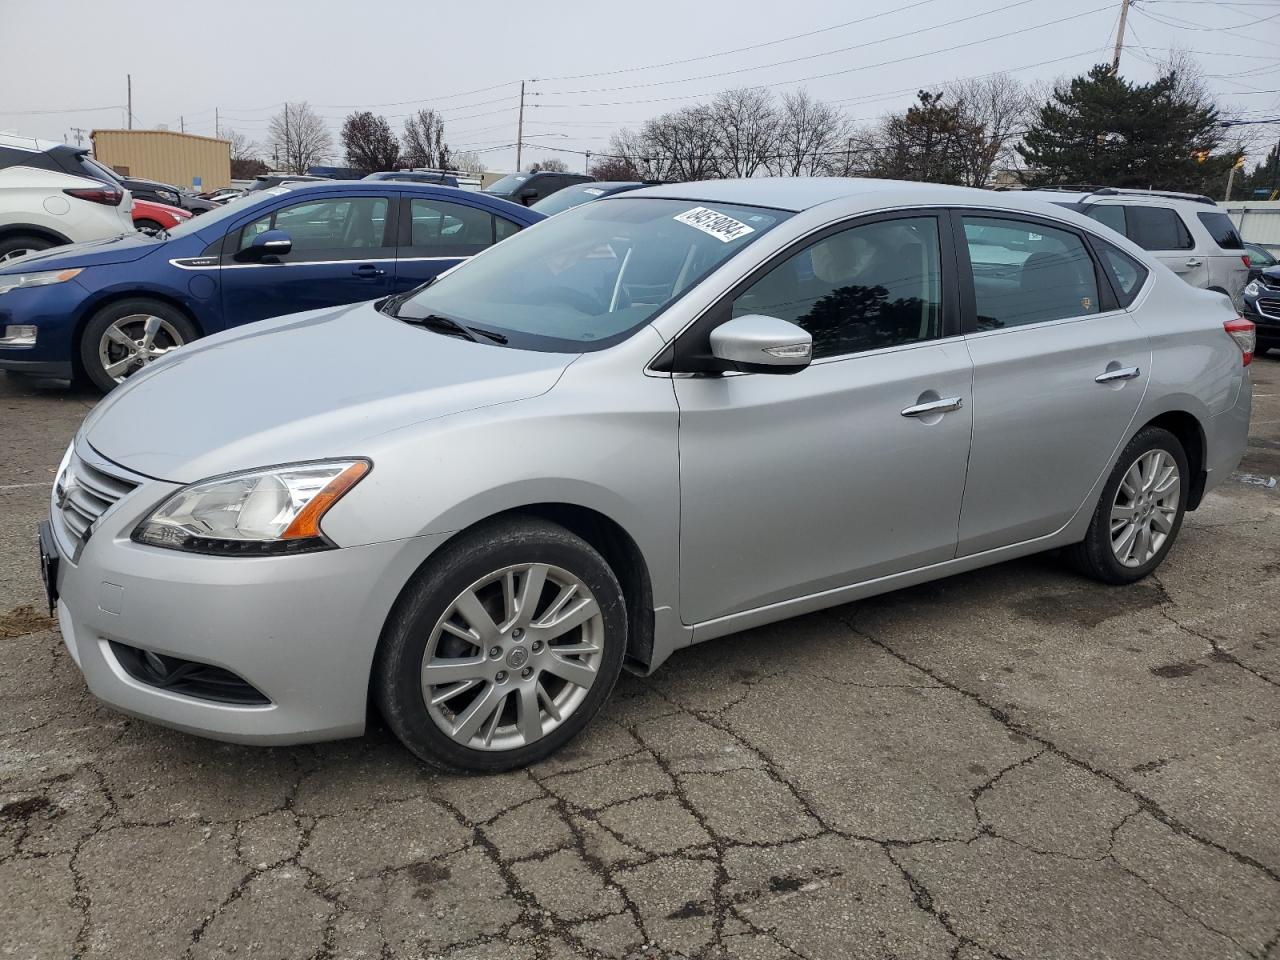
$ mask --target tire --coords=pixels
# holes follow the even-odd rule
[[[152,235],[160,233],[165,229],[159,222],[148,219],[140,219],[134,221],[135,230]]]
[[[1124,449],[1103,489],[1084,540],[1070,548],[1069,557],[1081,572],[1102,582],[1116,585],[1133,583],[1147,576],[1159,566],[1175,542],[1185,514],[1190,475],[1186,454],[1179,440],[1171,433],[1161,428],[1148,426],[1139,432]],[[1117,526],[1113,545],[1112,523],[1124,524],[1123,517],[1113,517],[1113,511],[1133,510],[1131,490],[1136,488],[1138,523]],[[1166,486],[1160,481],[1170,464],[1175,470],[1176,491],[1170,488],[1161,497],[1160,492]],[[1127,539],[1132,527],[1137,529],[1132,540]],[[1143,544],[1143,527],[1150,539]]]
[[[587,542],[561,526],[535,518],[513,517],[484,524],[447,545],[410,580],[385,626],[373,667],[373,698],[387,724],[406,747],[430,766],[449,771],[497,772],[524,766],[549,756],[583,730],[605,702],[620,672],[627,643],[627,609],[619,582],[602,556]],[[557,635],[551,634],[556,617],[582,622]],[[439,684],[424,680],[424,668],[455,671],[436,678]],[[573,579],[577,584],[559,610],[554,609]],[[534,597],[533,603],[515,603],[527,588]],[[460,639],[466,631],[478,635],[474,641]],[[582,682],[572,683],[560,675],[567,673]],[[457,603],[462,602],[470,615],[459,613]],[[539,589],[538,569],[546,572]],[[465,602],[470,596],[482,609]],[[428,705],[427,689],[436,702]]]
[[[199,332],[183,312],[167,303],[149,298],[130,298],[109,304],[93,315],[82,332],[79,345],[79,357],[84,374],[97,389],[107,393],[130,375],[174,348],[196,340]],[[130,359],[129,348],[108,336],[113,327],[120,330],[135,344],[132,362],[120,367],[111,365]],[[146,338],[147,324],[156,320],[154,336],[148,345]]]
[[[31,252],[41,251],[57,245],[56,243],[45,238],[32,235],[12,235],[0,239],[0,264]]]

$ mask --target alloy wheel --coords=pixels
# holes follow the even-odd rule
[[[184,343],[183,337],[169,321],[157,316],[146,314],[131,314],[116,320],[104,331],[99,344],[99,359],[104,373],[117,383],[122,383],[128,376]]]
[[[1152,449],[1141,455],[1126,472],[1117,490],[1111,513],[1110,533],[1113,552],[1121,564],[1128,567],[1141,567],[1160,551],[1173,529],[1180,503],[1180,478],[1177,464],[1172,456],[1164,449]]]
[[[35,251],[28,248],[19,248],[0,254],[0,263],[11,261]]]
[[[511,750],[531,744],[557,728],[581,706],[598,674],[603,651],[604,620],[598,604],[585,582],[566,570],[549,564],[529,563],[505,567],[476,581],[455,598],[434,626],[422,659],[421,686],[428,713],[437,726],[456,743],[478,750]]]

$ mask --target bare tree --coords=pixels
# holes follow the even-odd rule
[[[721,176],[732,177],[751,177],[764,167],[767,160],[777,151],[780,119],[775,108],[772,94],[766,89],[757,87],[731,90],[720,93],[709,106]]]
[[[962,183],[967,186],[986,187],[999,168],[1013,168],[1017,154],[1014,148],[1026,130],[1034,104],[1026,87],[1006,74],[998,74],[990,77],[960,82],[951,87],[951,95],[959,109],[963,122],[963,134],[956,144]]]
[[[402,156],[405,162],[412,166],[425,166],[447,169],[452,168],[451,153],[444,136],[444,121],[434,109],[426,108],[407,118],[404,127]]]
[[[480,154],[473,150],[450,152],[450,160],[449,169],[462,172],[479,173],[485,172],[486,168]]]
[[[349,114],[343,125],[341,137],[348,165],[367,172],[394,170],[399,157],[400,148],[397,140],[385,118],[368,111],[360,111]]]
[[[259,146],[243,134],[231,129],[224,128],[221,137],[229,143],[231,179],[248,179],[268,172],[269,168],[261,159],[259,153]]]
[[[568,172],[569,168],[567,163],[563,159],[551,157],[553,158],[544,158],[536,162],[529,168],[530,172]]]
[[[634,131],[628,128],[623,128],[611,134],[609,146],[609,156],[619,164],[621,169],[632,171],[633,175],[621,179],[650,179],[663,180],[668,179],[669,162],[661,155],[655,152],[657,148],[647,141],[643,131]]]
[[[592,164],[588,172],[592,176],[601,181],[632,181],[645,179],[644,174],[633,165],[631,161],[617,157],[608,156],[601,159]]]
[[[777,135],[777,147],[765,165],[771,174],[781,176],[810,176],[829,172],[834,156],[849,149],[847,141],[852,131],[849,121],[837,108],[813,98],[803,89],[783,97]]]
[[[719,177],[720,164],[715,135],[715,127],[711,107],[704,105],[687,108],[646,121],[641,132],[646,151],[653,157],[661,158],[666,174],[663,178],[681,181],[697,181]]]
[[[283,110],[271,119],[269,126],[270,145],[279,162],[289,172],[301,174],[305,172],[307,168],[328,157],[332,150],[332,138],[324,122],[305,101],[286,103]]]

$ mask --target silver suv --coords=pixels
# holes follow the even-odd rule
[[[1238,306],[1249,274],[1249,262],[1244,243],[1229,215],[1210,198],[1193,194],[1110,188],[1102,188],[1089,192],[1027,191],[1046,200],[1081,212],[1127,237],[1167,266],[1192,286],[1224,293]]]
[[[527,229],[419,289],[371,303],[312,311],[236,328],[173,351],[110,394],[87,418],[60,468],[41,540],[46,580],[66,644],[93,692],[124,712],[229,741],[280,743],[360,735],[371,700],[405,744],[428,763],[494,771],[541,759],[580,731],[603,704],[622,668],[651,672],[679,648],[785,618],[1048,549],[1064,547],[1083,571],[1110,584],[1132,583],[1153,571],[1171,550],[1184,514],[1237,465],[1248,436],[1253,329],[1220,296],[1188,288],[1141,250],[1083,215],[1013,194],[884,181],[756,179],[652,187],[587,203]]]

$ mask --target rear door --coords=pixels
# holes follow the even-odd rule
[[[520,224],[492,213],[483,206],[406,193],[401,195],[398,257],[396,262],[393,290],[398,292],[415,287],[521,229]]]
[[[1081,507],[1130,428],[1149,377],[1151,353],[1146,337],[1128,313],[1118,308],[1112,290],[1080,233],[1055,222],[1021,214],[963,211],[954,217],[965,310],[965,339],[973,364],[973,440],[959,526],[959,557],[1046,536],[1061,528]]]
[[[1204,228],[1216,249],[1209,248],[1209,271],[1208,286],[1226,291],[1237,302],[1248,279],[1249,269],[1245,262],[1246,251],[1244,242],[1229,215],[1223,210],[1206,210],[1196,212],[1196,217]]]
[[[1198,249],[1192,234],[1177,211],[1171,207],[1143,204],[1126,204],[1127,236],[1142,248],[1149,251],[1192,286],[1203,288],[1209,288],[1211,250]]]
[[[395,195],[389,192],[384,195],[362,193],[349,196],[328,196],[286,200],[243,226],[232,230],[224,240],[220,272],[224,312],[230,326],[289,313],[379,298],[389,292],[395,271],[394,218]],[[247,259],[244,252],[257,234],[274,229],[286,232],[293,243],[289,254],[258,261]]]

